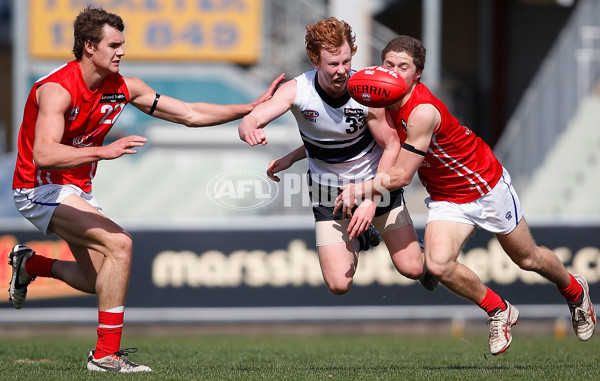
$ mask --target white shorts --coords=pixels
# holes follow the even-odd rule
[[[425,202],[429,210],[427,218],[427,223],[437,220],[451,221],[468,224],[480,227],[493,233],[507,234],[514,230],[522,217],[522,213],[519,199],[512,185],[510,176],[506,169],[503,169],[502,177],[491,191],[485,195],[474,201],[462,204],[444,201],[433,201],[428,197]]]
[[[49,235],[48,226],[56,207],[70,195],[77,195],[101,212],[102,210],[93,194],[85,192],[77,186],[69,184],[65,185],[53,184],[48,184],[33,188],[21,188],[13,190],[13,198],[16,206],[20,213],[44,234]]]
[[[343,220],[335,220],[317,221],[315,225],[316,246],[326,246],[341,242],[346,242],[350,241],[347,229],[351,219],[348,218]],[[373,218],[372,223],[377,230],[381,234],[409,225],[413,223],[405,204],[394,208],[387,213]]]

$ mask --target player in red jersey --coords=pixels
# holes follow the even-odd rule
[[[407,92],[399,102],[387,108],[395,123],[403,145],[394,166],[385,173],[377,175],[375,179],[358,185],[346,185],[337,200],[336,207],[348,211],[362,198],[407,186],[416,172],[430,195],[425,201],[429,210],[425,232],[425,251],[427,268],[451,291],[473,302],[488,313],[490,329],[490,351],[495,355],[502,353],[509,347],[512,339],[511,328],[517,321],[519,314],[518,310],[481,282],[474,272],[457,261],[460,250],[478,226],[493,232],[508,255],[522,269],[536,272],[555,284],[568,303],[575,332],[580,340],[589,340],[594,332],[596,316],[589,295],[588,284],[583,276],[569,273],[554,252],[544,247],[537,246],[522,215],[518,197],[511,184],[510,176],[497,159],[488,145],[451,115],[445,105],[430,92],[420,79],[425,63],[425,49],[419,40],[406,36],[400,36],[389,42],[382,52],[383,66],[392,69],[403,77],[407,85]],[[347,232],[354,236],[364,231],[364,225],[353,217]]]
[[[135,154],[137,148],[144,146],[148,139],[135,135],[123,137],[105,146],[103,140],[128,102],[149,115],[190,127],[201,127],[219,124],[241,118],[259,104],[270,98],[284,78],[283,74],[276,79],[265,93],[251,104],[221,105],[205,103],[188,103],[157,93],[140,79],[119,75],[119,66],[124,53],[123,21],[119,16],[90,5],[78,15],[74,23],[74,59],[35,83],[28,97],[18,140],[18,154],[13,183],[14,200],[19,211],[43,233],[53,232],[67,242],[76,261],[59,261],[45,257],[22,245],[15,246],[9,256],[12,269],[9,298],[14,308],[21,308],[26,298],[27,286],[37,276],[58,278],[76,289],[97,295],[99,313],[98,338],[95,349],[89,353],[87,368],[94,371],[139,372],[152,371],[148,366],[136,364],[126,359],[127,350],[119,350],[123,323],[124,308],[132,259],[132,240],[127,232],[103,214],[91,191],[91,183],[98,161],[115,159],[124,155]]]

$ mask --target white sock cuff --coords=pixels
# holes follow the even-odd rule
[[[107,310],[104,312],[113,313],[123,313],[124,311],[124,306],[116,306],[118,307],[114,307]]]

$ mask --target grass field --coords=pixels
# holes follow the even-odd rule
[[[85,358],[95,341],[95,337],[67,336],[15,337],[4,335],[0,339],[0,380],[102,380],[106,379],[183,380],[512,380],[600,380],[600,340],[596,337],[585,343],[579,342],[573,335],[558,340],[551,335],[521,335],[515,338],[510,349],[500,356],[490,356],[487,346],[487,336],[480,334],[459,339],[446,335],[379,335],[363,334],[353,335],[259,335],[163,335],[146,337],[136,334],[123,338],[122,347],[134,346],[139,349],[137,353],[130,356],[131,360],[153,367],[153,373],[123,375],[92,373],[85,370]]]

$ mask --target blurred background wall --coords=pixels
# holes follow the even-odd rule
[[[596,292],[600,286],[600,196],[600,144],[598,79],[600,71],[600,2],[592,0],[356,0],[118,1],[18,1],[0,0],[0,149],[0,246],[6,250],[17,242],[27,242],[62,259],[71,255],[55,237],[38,234],[14,209],[11,189],[16,137],[27,92],[35,80],[71,58],[71,22],[81,8],[91,2],[123,16],[125,22],[126,56],[120,68],[123,75],[140,77],[158,91],[184,100],[220,103],[246,103],[256,98],[281,71],[290,79],[312,67],[304,53],[305,26],[332,15],[348,21],[356,32],[359,51],[353,61],[353,69],[380,63],[380,50],[397,34],[408,34],[423,40],[429,53],[424,78],[457,117],[491,145],[511,174],[538,243],[554,248],[569,267],[585,274]],[[93,189],[106,213],[134,234],[138,264],[132,276],[132,304],[142,307],[170,302],[180,307],[193,298],[192,306],[223,306],[223,300],[244,306],[287,305],[357,305],[380,304],[396,307],[416,302],[411,296],[419,286],[388,274],[390,264],[382,247],[364,256],[354,290],[342,299],[328,296],[315,261],[312,217],[304,183],[305,163],[298,163],[287,171],[281,183],[273,183],[264,175],[268,162],[302,144],[292,117],[284,115],[267,128],[268,146],[250,149],[237,137],[236,122],[217,127],[194,130],[162,122],[129,107],[122,113],[108,140],[128,134],[143,134],[150,142],[136,155],[100,163]],[[464,250],[464,260],[470,260],[480,276],[525,303],[552,304],[554,299],[536,298],[546,285],[503,263],[493,237],[480,232]],[[89,304],[92,299],[74,298],[69,290],[39,281],[38,305],[54,305],[58,297],[64,306]],[[416,178],[406,190],[407,202],[419,233],[425,228],[424,191]],[[443,292],[421,295],[425,305],[462,304],[461,300]],[[299,275],[293,271],[297,259],[310,270]],[[213,282],[186,273],[194,268]],[[0,281],[8,280],[7,266],[0,268]],[[239,192],[223,193],[224,184]],[[266,275],[282,272],[281,279]],[[251,182],[252,188],[238,187]],[[243,278],[231,277],[231,271]]]

